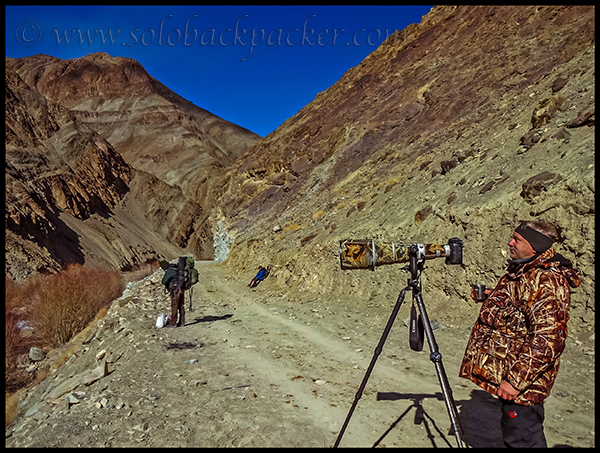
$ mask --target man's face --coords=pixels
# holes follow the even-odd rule
[[[515,232],[512,237],[512,239],[507,243],[510,249],[510,253],[511,259],[523,259],[528,258],[534,256],[536,252],[528,241],[523,238],[520,234]]]

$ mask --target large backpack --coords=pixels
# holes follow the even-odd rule
[[[199,281],[199,274],[195,266],[195,261],[193,257],[189,256],[183,256],[179,258],[177,263],[170,263],[163,261],[160,263],[165,272],[162,282],[166,290],[173,290],[177,288],[181,288],[185,290],[189,289]]]
[[[189,256],[186,259],[185,269],[185,273],[186,289],[189,289],[199,281],[199,274],[197,269],[195,269],[195,261],[193,257]]]

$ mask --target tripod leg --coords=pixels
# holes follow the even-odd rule
[[[373,356],[360,386],[357,392],[353,403],[335,442],[334,448],[337,448],[360,398],[376,362],[378,357],[381,353],[385,342],[388,336],[398,312],[404,300],[406,289],[405,287],[400,293],[395,306],[385,328],[381,338],[375,350],[374,356]]]
[[[452,428],[458,443],[459,449],[467,445],[466,438],[464,432],[452,394],[452,392],[442,362],[442,356],[439,352],[438,348],[424,304],[421,293],[419,289],[413,289],[413,296],[417,303],[423,321],[425,334],[431,353],[430,360],[434,363],[450,419],[452,424]]]

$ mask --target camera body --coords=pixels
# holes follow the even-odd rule
[[[448,246],[449,252],[446,256],[445,264],[453,265],[462,264],[463,260],[463,241],[457,237],[448,239]]]
[[[340,260],[341,268],[345,270],[354,269],[373,269],[379,265],[409,262],[412,258],[421,261],[442,257],[446,258],[444,263],[452,265],[462,264],[463,250],[463,241],[458,238],[450,238],[447,245],[417,243],[413,244],[399,244],[391,242],[377,242],[373,239],[355,240],[351,239],[340,241]]]

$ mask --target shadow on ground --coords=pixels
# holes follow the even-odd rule
[[[195,324],[203,322],[212,322],[220,320],[223,320],[231,318],[234,314],[225,314],[227,315],[217,316],[209,315],[202,317],[198,317],[194,319],[194,322],[186,323],[185,327]]]
[[[483,390],[472,390],[469,400],[454,401],[458,410],[460,421],[464,429],[467,443],[470,447],[476,448],[484,447],[488,448],[499,447],[504,448],[500,427],[500,417],[501,411],[500,402]],[[378,440],[374,443],[373,447],[377,447],[394,428],[414,409],[414,425],[423,425],[433,448],[439,447],[440,440],[448,447],[454,447],[457,441],[451,429],[445,434],[437,424],[435,418],[425,411],[422,404],[424,399],[433,398],[444,401],[443,393],[427,394],[384,392],[378,392],[376,400],[409,400],[413,403],[389,427]],[[447,423],[447,413],[443,413],[444,427]],[[440,438],[436,438],[436,431]]]

